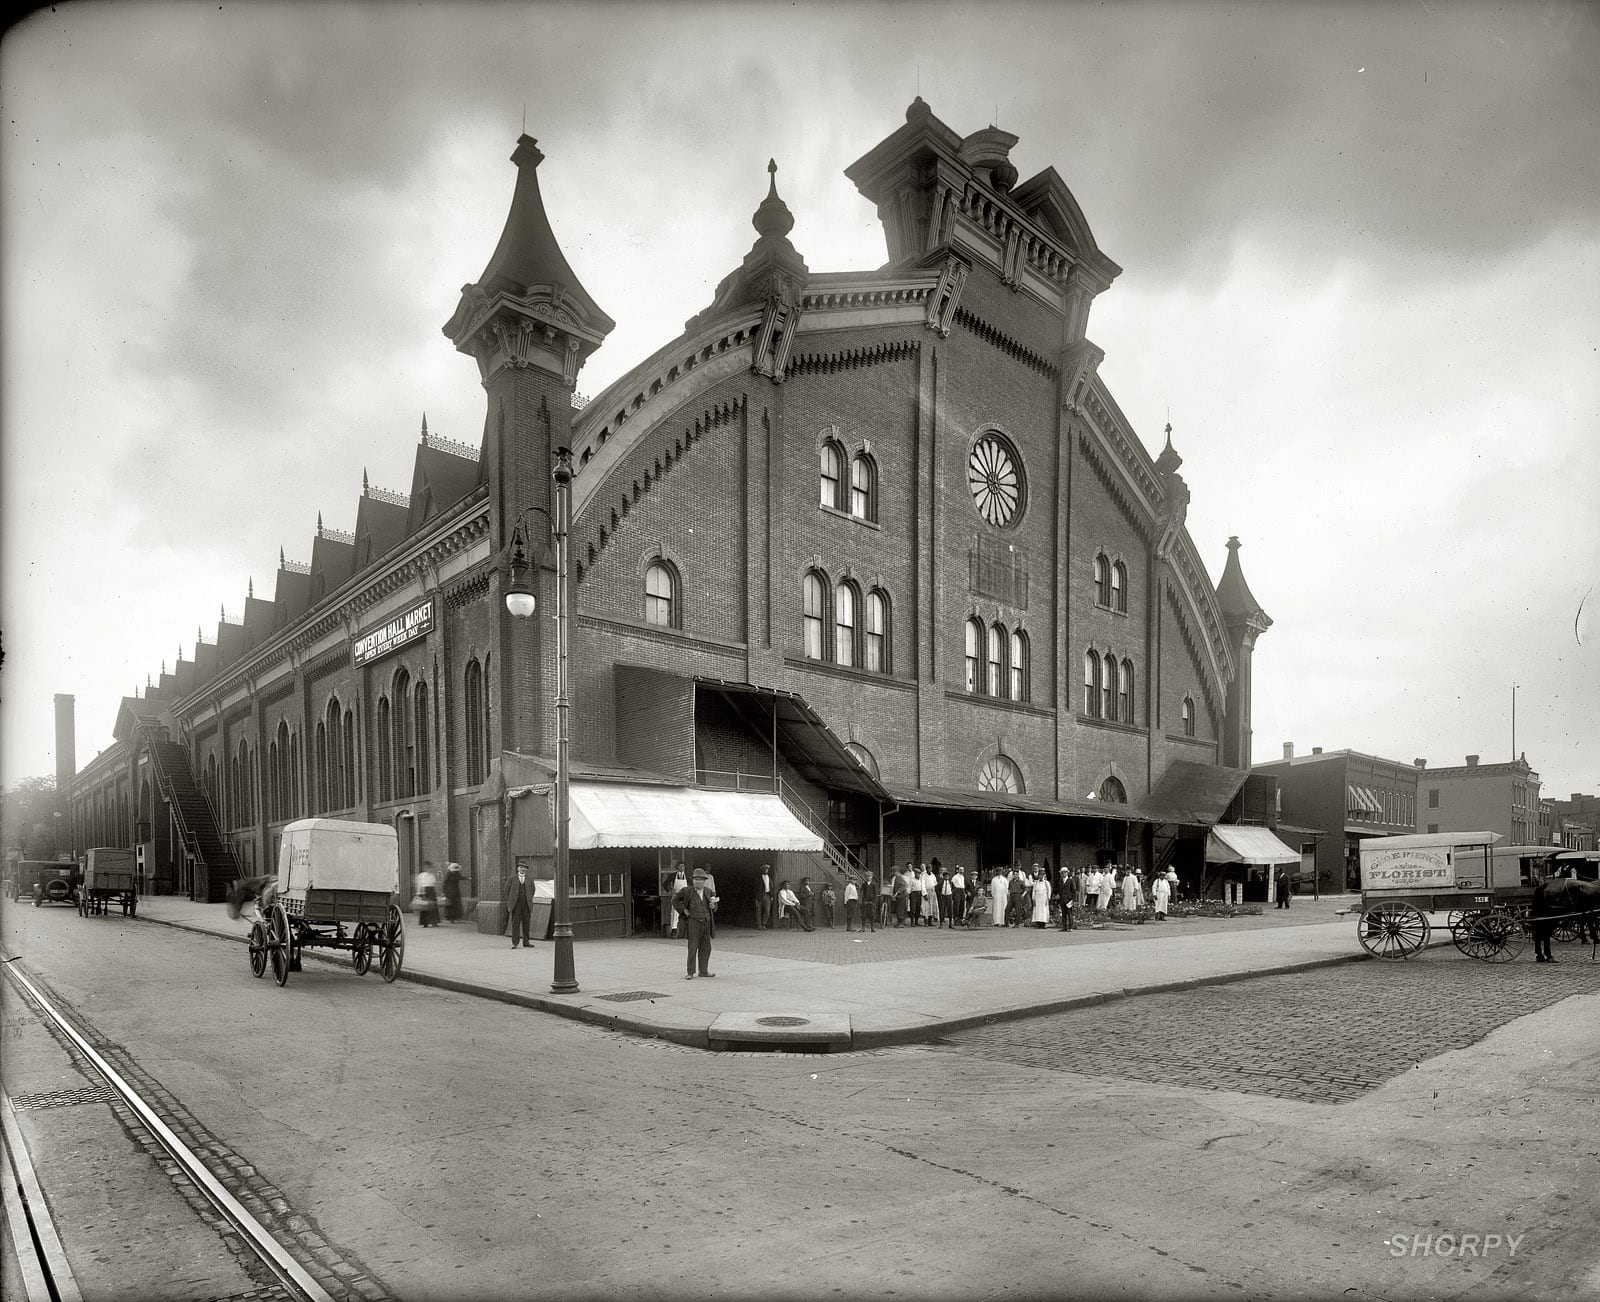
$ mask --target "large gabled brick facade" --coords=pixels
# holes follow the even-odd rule
[[[648,753],[666,776],[709,782],[722,765],[756,766],[764,739],[710,703],[673,714],[690,735],[642,747],[622,720],[643,718],[633,668],[798,696],[877,781],[840,797],[788,755],[770,758],[792,792],[865,856],[987,863],[1014,853],[1063,860],[1170,856],[1174,829],[1139,807],[1174,759],[1246,768],[1249,761],[1249,666],[1255,639],[1270,623],[1242,580],[1235,539],[1216,587],[1185,528],[1188,495],[1171,442],[1153,459],[1100,379],[1088,327],[1093,302],[1119,274],[1054,168],[1019,183],[1008,134],[991,127],[962,138],[917,99],[900,128],[846,170],[883,220],[889,261],[871,273],[812,272],[803,258],[803,230],[770,180],[750,252],[680,335],[580,408],[577,377],[613,326],[561,254],[543,207],[534,141],[517,142],[515,191],[501,240],[444,331],[476,363],[487,401],[481,446],[457,449],[425,434],[409,496],[365,488],[354,535],[320,530],[309,565],[281,562],[277,598],[248,605],[243,626],[226,620],[179,676],[146,692],[119,752],[80,775],[75,799],[100,840],[124,840],[128,791],[146,734],[181,740],[244,869],[268,863],[284,820],[316,811],[402,823],[406,864],[454,859],[468,867],[472,895],[493,902],[510,855],[548,849],[506,836],[507,789],[524,771],[505,757],[555,754],[556,646],[548,620],[513,621],[502,604],[515,536],[533,552],[538,612],[554,609],[555,576],[545,544],[556,449],[574,454],[570,561],[573,760],[591,772],[623,770]],[[422,636],[358,664],[362,635],[430,607]],[[864,507],[850,494],[858,460],[870,470]],[[990,635],[998,645],[997,692],[988,692]],[[969,626],[978,631],[976,685],[969,681]],[[665,573],[671,586],[667,607],[646,592]],[[992,786],[992,812],[962,803]],[[826,504],[830,456],[842,480]],[[862,812],[861,790],[878,791],[877,810]],[[181,865],[167,864],[169,885],[184,889]],[[854,630],[840,664],[841,623]]]

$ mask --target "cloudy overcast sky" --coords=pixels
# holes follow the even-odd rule
[[[484,408],[474,366],[439,331],[494,247],[514,184],[509,155],[523,122],[547,156],[539,176],[567,258],[618,326],[579,379],[592,394],[673,337],[748,249],[769,155],[796,223],[791,238],[813,270],[868,269],[886,257],[878,220],[841,170],[897,127],[916,93],[963,135],[993,121],[1022,138],[1012,155],[1024,177],[1054,164],[1124,274],[1097,302],[1088,333],[1107,353],[1100,373],[1154,454],[1169,414],[1194,498],[1188,526],[1215,580],[1235,533],[1251,588],[1275,621],[1255,652],[1255,759],[1276,758],[1284,741],[1444,763],[1510,758],[1512,685],[1517,683],[1516,742],[1556,797],[1600,786],[1600,17],[1579,4],[999,5],[587,4],[66,4],[11,29],[0,48],[3,208],[3,738],[0,779],[53,771],[52,694],[76,694],[80,764],[108,744],[117,702],[242,607],[248,581],[270,598],[279,551],[306,561],[317,519],[350,530],[365,468],[374,485],[407,491],[422,412],[434,431],[477,444]]]

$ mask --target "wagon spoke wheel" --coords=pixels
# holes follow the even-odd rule
[[[1581,932],[1580,920],[1576,917],[1567,917],[1556,923],[1553,930],[1553,940],[1565,943],[1575,941],[1580,938]]]
[[[385,982],[393,982],[401,972],[405,947],[404,923],[397,906],[391,905],[389,919],[384,925],[379,940],[379,957],[381,974]]]
[[[1363,947],[1375,957],[1387,960],[1408,959],[1426,945],[1430,930],[1427,917],[1411,904],[1387,902],[1369,907],[1359,915],[1358,934]]]
[[[1511,961],[1520,954],[1525,945],[1525,936],[1519,922],[1508,914],[1496,912],[1484,914],[1470,920],[1465,926],[1463,938],[1457,943],[1462,952],[1481,961],[1496,963]]]
[[[255,978],[263,977],[268,961],[268,941],[266,927],[258,921],[251,925],[248,942],[250,970]]]
[[[268,917],[268,949],[275,983],[281,987],[287,983],[292,955],[292,943],[288,916],[282,904],[275,904]]]
[[[372,958],[372,938],[366,924],[358,924],[352,942],[352,960],[354,969],[357,975],[365,975],[370,969]]]

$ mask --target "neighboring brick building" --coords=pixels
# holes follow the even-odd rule
[[[1315,847],[1317,889],[1333,892],[1359,888],[1359,846],[1366,838],[1413,833],[1415,829],[1418,767],[1346,749],[1328,752],[1315,747],[1309,755],[1295,756],[1293,743],[1284,743],[1282,759],[1252,766],[1252,772],[1276,776],[1280,794],[1280,816],[1284,823],[1321,832]]]
[[[884,222],[890,261],[876,272],[813,273],[788,237],[796,223],[772,181],[752,220],[759,238],[684,332],[584,406],[574,395],[580,369],[613,326],[562,256],[543,209],[534,140],[518,140],[516,185],[503,235],[478,281],[465,287],[445,334],[477,363],[488,405],[481,448],[422,437],[409,495],[363,487],[353,534],[319,527],[308,564],[281,561],[273,600],[256,599],[120,713],[115,746],[86,768],[74,786],[80,841],[147,842],[154,873],[171,888],[212,895],[231,872],[266,865],[286,819],[321,812],[400,824],[403,862],[460,860],[474,898],[493,903],[510,856],[546,863],[549,825],[538,816],[555,745],[554,575],[543,539],[557,449],[572,449],[573,773],[592,782],[774,788],[829,844],[812,875],[916,858],[980,866],[1017,858],[1162,860],[1199,874],[1206,826],[1237,805],[1250,756],[1250,655],[1270,621],[1248,589],[1233,538],[1216,588],[1184,526],[1189,497],[1171,441],[1152,459],[1096,373],[1102,352],[1085,336],[1091,304],[1119,273],[1053,168],[1019,184],[1008,133],[990,127],[962,139],[917,99],[903,126],[846,170]],[[625,928],[628,894],[656,886],[659,854],[596,849],[574,856],[579,934]],[[532,532],[539,615],[521,622],[505,613],[508,557],[519,524]],[[756,857],[701,855],[735,903]],[[190,787],[199,793],[178,825],[157,806]],[[218,848],[198,845],[209,808]]]
[[[1497,832],[1505,845],[1529,845],[1549,842],[1540,840],[1540,778],[1530,767],[1524,754],[1514,761],[1483,765],[1478,755],[1467,755],[1464,766],[1427,768],[1424,760],[1418,759],[1418,801],[1415,831],[1424,833],[1477,830]]]
[[[1551,841],[1571,849],[1592,850],[1600,847],[1596,832],[1600,827],[1600,795],[1573,793],[1569,800],[1549,800]]]

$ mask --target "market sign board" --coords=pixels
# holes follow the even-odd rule
[[[1363,891],[1409,891],[1424,892],[1454,889],[1456,885],[1450,847],[1445,846],[1421,848],[1387,849],[1363,846],[1361,853],[1361,882]]]
[[[425,636],[432,631],[435,621],[435,604],[433,598],[429,599],[401,613],[380,626],[358,636],[352,647],[354,665],[359,666],[379,659]]]

